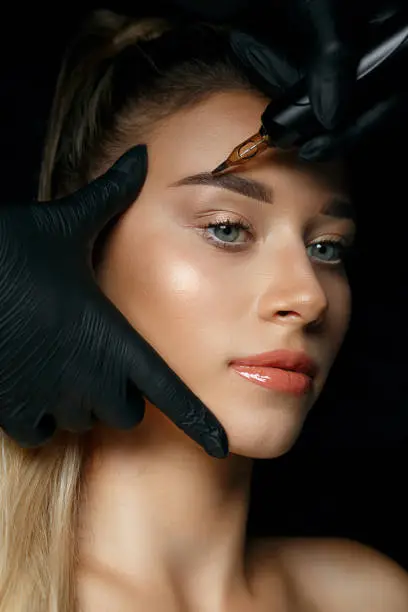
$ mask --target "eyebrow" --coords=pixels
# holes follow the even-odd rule
[[[274,192],[272,188],[256,180],[232,174],[213,175],[205,172],[185,177],[171,184],[170,186],[199,185],[218,187],[224,189],[267,203],[273,203],[274,199]],[[343,218],[355,220],[356,218],[352,203],[347,197],[337,195],[330,198],[321,212],[322,215],[338,218]]]
[[[262,183],[258,181],[240,176],[231,174],[212,175],[211,173],[201,173],[186,177],[172,184],[173,186],[190,185],[207,185],[216,187],[226,189],[257,200],[269,203],[273,203],[273,190]]]

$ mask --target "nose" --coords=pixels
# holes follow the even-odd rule
[[[323,322],[328,308],[328,299],[323,287],[318,278],[309,258],[303,251],[304,257],[279,258],[266,277],[266,281],[258,301],[258,314],[261,319],[268,321],[274,321],[282,325],[288,325],[313,328],[320,326]]]

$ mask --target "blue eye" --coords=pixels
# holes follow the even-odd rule
[[[344,261],[347,252],[347,248],[341,240],[321,240],[307,246],[308,249],[314,249],[318,252],[310,255],[315,259],[316,258],[323,262],[331,264],[338,264]]]
[[[239,236],[241,231],[245,229],[244,227],[237,223],[233,224],[229,224],[221,223],[209,229],[214,229],[214,236],[218,239],[224,240],[227,242],[235,242]]]
[[[222,248],[236,249],[241,248],[248,240],[238,240],[241,234],[245,232],[248,233],[250,226],[242,221],[236,221],[234,222],[229,219],[212,223],[202,227],[202,228],[207,235],[206,239],[217,247]]]

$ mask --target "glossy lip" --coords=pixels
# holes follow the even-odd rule
[[[238,365],[247,366],[256,366],[276,368],[283,370],[287,370],[304,374],[312,378],[316,377],[317,371],[317,365],[315,361],[304,352],[296,352],[283,349],[272,351],[250,356],[231,360],[229,365],[234,366]]]
[[[232,364],[231,367],[243,378],[257,385],[267,389],[271,389],[282,392],[302,396],[312,390],[312,378],[306,374],[290,370],[271,367],[240,365]]]

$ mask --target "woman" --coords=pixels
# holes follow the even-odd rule
[[[138,141],[148,144],[149,173],[138,200],[100,242],[93,261],[99,287],[216,416],[227,431],[232,454],[222,462],[210,457],[148,401],[143,422],[131,431],[114,431],[100,424],[84,436],[62,434],[41,450],[21,449],[4,435],[2,442],[2,551],[0,612],[144,611],[193,612],[321,610],[407,610],[408,592],[406,574],[393,562],[357,543],[332,540],[247,540],[246,530],[253,459],[278,457],[293,446],[307,415],[322,390],[345,335],[350,317],[351,294],[343,262],[356,232],[342,164],[301,164],[293,154],[269,151],[236,171],[214,179],[210,173],[235,145],[256,131],[267,100],[229,59],[225,31],[201,25],[176,28],[155,19],[137,23],[102,10],[91,19],[69,51],[59,79],[48,132],[40,184],[40,199],[66,195],[101,174],[121,153]],[[305,368],[305,373],[265,376],[261,366],[244,366],[238,361],[281,348],[303,354],[296,356],[291,367]]]

